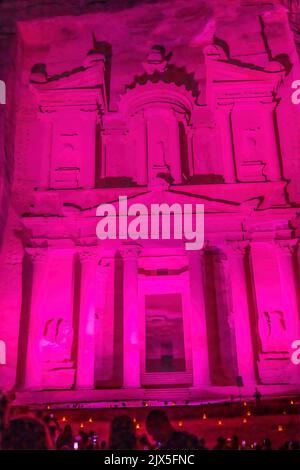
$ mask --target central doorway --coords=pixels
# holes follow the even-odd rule
[[[178,293],[171,293],[167,294],[149,294],[145,295],[145,334],[146,338],[145,345],[145,373],[170,372],[185,372],[186,370],[184,343],[183,314],[182,305],[182,296]]]
[[[189,298],[188,279],[186,272],[178,275],[166,275],[140,276],[139,282],[140,290],[140,310],[143,314],[140,333],[141,341],[141,385],[147,387],[186,386],[192,383],[192,356],[190,334]]]

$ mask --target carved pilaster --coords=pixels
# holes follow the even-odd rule
[[[126,245],[124,244],[121,249],[123,260],[123,336],[123,383],[124,387],[136,388],[140,387],[140,351],[139,326],[140,320],[138,302],[138,256],[141,248],[137,245]]]
[[[254,357],[249,307],[248,300],[248,288],[245,267],[245,257],[248,251],[248,242],[242,241],[235,241],[233,242],[228,242],[224,248],[227,259],[227,274],[229,278],[231,297],[231,306],[232,310],[230,319],[235,339],[238,370],[238,375],[242,377],[245,386],[255,383]]]

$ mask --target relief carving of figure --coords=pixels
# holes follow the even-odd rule
[[[61,318],[52,318],[47,321],[44,328],[43,337],[41,341],[41,345],[44,362],[63,362],[71,360],[72,347],[73,339],[73,331],[72,327],[69,322]]]
[[[259,317],[259,330],[262,348],[262,352],[274,352],[287,351],[288,346],[287,330],[283,311],[275,310],[270,312],[264,311]]]

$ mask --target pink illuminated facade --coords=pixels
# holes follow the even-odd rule
[[[84,9],[73,13],[67,1],[61,13],[51,7],[37,17],[30,13],[16,23],[17,41],[11,48],[13,66],[8,74],[13,93],[3,116],[11,122],[10,130],[6,130],[7,155],[1,175],[2,214],[0,280],[0,338],[6,346],[6,362],[0,366],[0,387],[17,387],[19,401],[42,402],[133,400],[204,400],[238,394],[237,383],[243,383],[242,393],[252,395],[257,385],[264,394],[294,393],[300,391],[300,368],[291,363],[291,343],[300,337],[299,295],[300,107],[291,103],[292,82],[300,78],[300,66],[294,32],[298,19],[298,2],[217,2],[196,1],[165,1],[161,10],[149,2],[138,2],[132,7]],[[205,204],[205,246],[199,251],[185,251],[184,240],[99,240],[96,235],[96,209],[100,203],[115,203],[122,194],[132,203]]]

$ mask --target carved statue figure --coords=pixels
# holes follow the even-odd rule
[[[262,348],[263,352],[274,352],[287,351],[288,346],[287,330],[283,311],[275,310],[270,312],[265,311],[260,315],[259,320],[259,330]]]
[[[43,337],[41,341],[41,345],[44,362],[63,362],[71,360],[71,354],[73,338],[73,330],[69,322],[61,318],[52,318],[46,322],[43,334]]]

